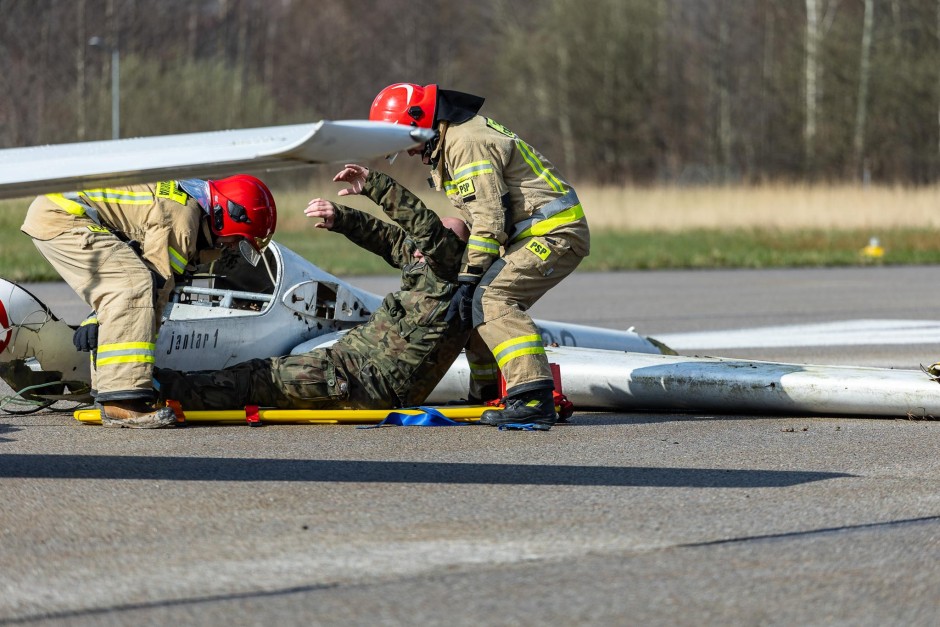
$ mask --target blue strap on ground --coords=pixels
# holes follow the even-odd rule
[[[520,430],[531,431],[535,430],[534,423],[507,423],[498,425],[498,430]]]
[[[390,412],[386,418],[376,425],[366,425],[358,426],[359,429],[370,429],[385,426],[430,426],[434,427],[443,426],[461,426],[469,423],[458,422],[448,418],[433,407],[421,407],[409,408],[419,410],[423,413],[413,414],[398,412]]]

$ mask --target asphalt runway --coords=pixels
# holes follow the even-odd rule
[[[48,411],[26,416],[0,415],[0,624],[155,625],[938,625],[940,618],[940,422],[929,420],[669,413],[583,413],[545,433],[502,431],[484,427],[356,429],[350,426],[201,426],[159,431],[108,430],[79,424],[69,413]],[[536,305],[535,317],[637,331],[664,341],[681,353],[780,361],[913,368],[940,360],[940,267],[575,274]],[[71,323],[84,317],[84,308],[62,285],[36,285],[29,288]],[[377,293],[396,287],[396,280],[381,276],[353,281]]]

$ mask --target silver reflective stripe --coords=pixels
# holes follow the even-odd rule
[[[96,208],[91,206],[86,208],[86,216],[99,226],[104,226],[101,221]]]
[[[96,208],[86,201],[80,192],[67,192],[62,194],[63,197],[76,203],[81,205],[85,212],[86,216],[99,226],[103,226],[100,219]]]
[[[496,380],[498,372],[498,369],[494,363],[480,364],[470,362],[471,380],[481,381],[490,380]]]
[[[521,233],[534,225],[578,204],[579,200],[573,187],[564,195],[546,204],[536,211],[528,218],[514,224],[508,240],[513,241]]]

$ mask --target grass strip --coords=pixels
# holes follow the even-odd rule
[[[693,229],[675,232],[633,231],[593,228],[592,233],[592,253],[578,269],[584,271],[732,268],[811,267],[883,264],[890,265],[919,265],[940,264],[940,231],[934,229],[895,228],[830,230],[826,229],[779,230],[775,229]],[[397,273],[377,257],[361,249],[341,236],[321,229],[293,228],[278,231],[275,239],[332,273],[342,276]],[[29,237],[18,230],[22,220],[22,212],[0,210],[0,277],[17,282],[61,280],[55,272],[36,250]],[[861,253],[872,235],[876,235],[885,251],[883,258],[870,258]]]

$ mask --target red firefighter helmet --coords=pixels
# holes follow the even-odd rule
[[[270,240],[276,228],[276,205],[270,190],[261,180],[249,175],[240,174],[222,179],[208,182],[210,198],[209,224],[212,232],[218,236],[227,236],[236,235],[244,237],[258,253],[262,252]]]
[[[385,88],[376,97],[371,106],[369,119],[375,121],[388,122],[425,128],[433,128],[437,103],[438,86],[434,84],[424,86],[408,83],[396,83]]]

